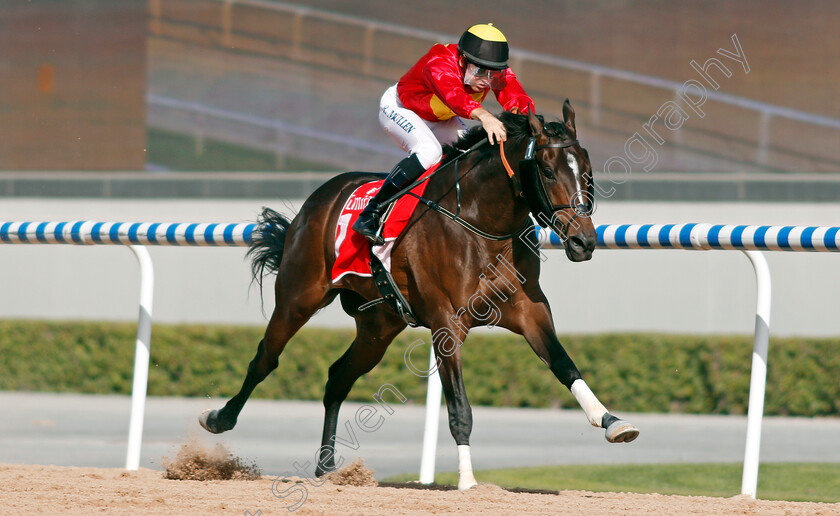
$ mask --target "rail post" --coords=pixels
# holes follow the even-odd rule
[[[426,403],[426,410],[423,445],[421,459],[420,476],[419,480],[421,484],[434,484],[436,454],[442,393],[442,386],[433,344],[430,351],[429,369],[431,373],[428,377]]]
[[[126,470],[137,470],[139,466],[143,429],[145,405],[148,381],[152,324],[152,309],[154,282],[154,273],[153,264],[148,251],[144,246],[136,245],[128,246],[137,258],[140,270],[140,299],[139,310],[131,400],[131,409],[127,449]]]
[[[757,285],[756,289],[757,305],[755,321],[754,343],[751,369],[744,465],[743,468],[741,494],[755,498],[757,490],[760,442],[765,398],[771,302],[771,276],[767,262],[762,252],[746,250],[742,252],[750,259],[755,271]]]

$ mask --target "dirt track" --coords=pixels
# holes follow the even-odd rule
[[[206,482],[164,480],[162,472],[145,469],[131,473],[120,469],[74,468],[50,466],[1,464],[0,469],[0,506],[5,514],[91,514],[101,512],[112,514],[202,514],[288,514],[286,507],[299,500],[299,495],[278,498],[272,494],[272,486],[280,493],[297,484],[276,482],[269,476],[256,481],[212,481]],[[840,504],[797,503],[754,500],[743,497],[721,498],[562,491],[557,494],[512,493],[491,485],[481,485],[467,492],[344,486],[326,483],[318,487],[308,486],[306,502],[295,512],[302,515],[327,514],[403,515],[456,513],[461,514],[684,514],[826,514],[840,514]]]

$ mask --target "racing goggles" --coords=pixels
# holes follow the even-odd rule
[[[505,69],[497,70],[478,66],[472,63],[467,63],[463,81],[465,85],[475,85],[479,87],[489,87],[493,89],[501,89],[505,84]]]

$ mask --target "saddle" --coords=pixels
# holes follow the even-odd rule
[[[372,278],[379,292],[382,297],[363,304],[359,307],[359,311],[364,311],[381,303],[385,303],[389,306],[412,328],[420,326],[421,324],[397,285],[390,271],[379,257],[374,247],[379,247],[369,242],[368,246],[370,258],[369,262]],[[383,230],[396,204],[404,196],[400,196],[389,205],[383,215]]]
[[[386,303],[412,328],[421,325],[390,273],[390,258],[394,242],[405,228],[414,212],[428,182],[422,182],[392,202],[383,215],[383,223],[382,234],[386,243],[375,247],[364,237],[351,229],[356,219],[369,200],[382,184],[382,180],[362,184],[350,195],[339,215],[336,231],[335,244],[336,258],[332,270],[332,281],[337,282],[344,276],[349,274],[372,278],[382,297],[363,304],[359,309],[363,311],[379,304]],[[421,179],[433,173],[437,166],[433,166],[422,175]]]

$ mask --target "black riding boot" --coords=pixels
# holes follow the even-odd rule
[[[425,170],[416,155],[412,154],[395,165],[382,186],[359,216],[352,229],[364,236],[374,244],[379,245],[384,244],[384,238],[380,235],[381,217],[389,205],[383,203],[410,183],[420,177]]]

